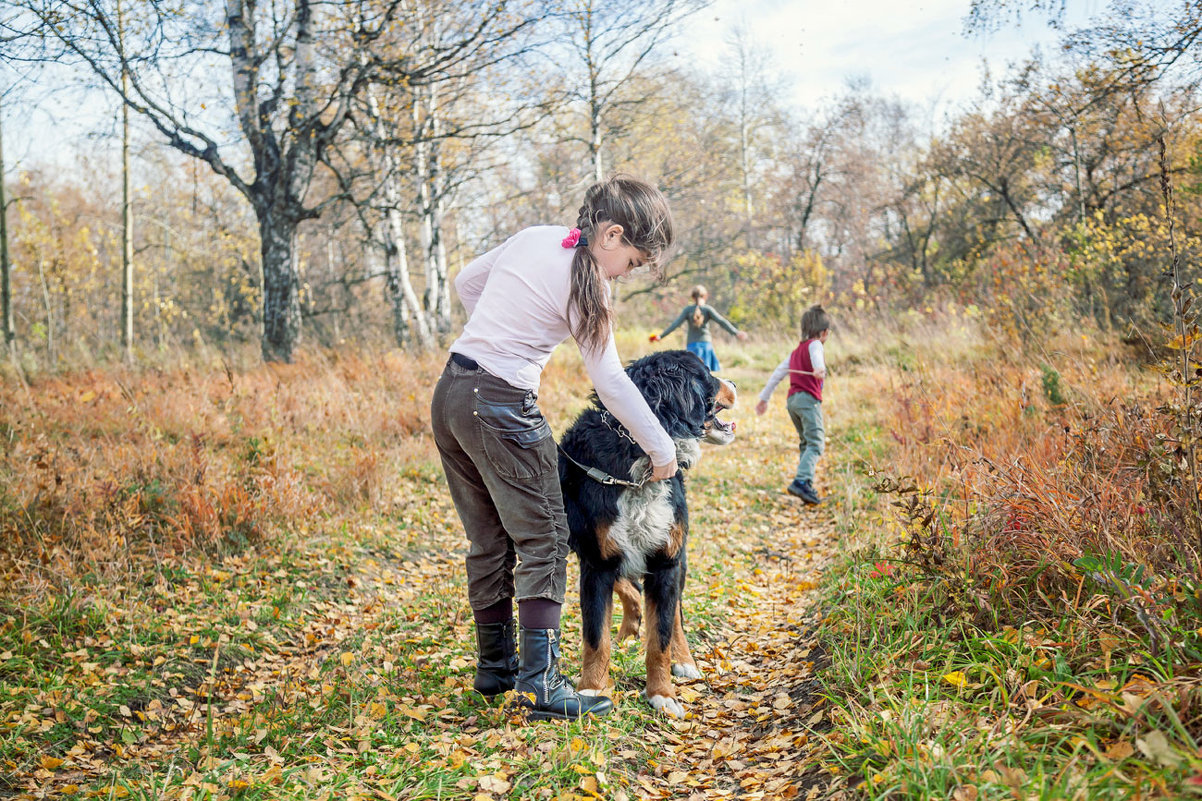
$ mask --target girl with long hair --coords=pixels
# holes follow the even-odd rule
[[[432,425],[451,495],[471,545],[466,562],[469,601],[475,620],[478,656],[474,688],[488,698],[514,688],[531,719],[572,719],[611,712],[613,703],[605,697],[580,696],[559,672],[561,607],[565,594],[568,536],[552,432],[537,403],[541,373],[556,346],[570,335],[577,343],[598,398],[650,457],[653,481],[677,474],[676,447],[624,370],[614,342],[610,281],[645,265],[657,272],[670,254],[675,239],[668,202],[655,187],[632,178],[616,177],[589,187],[573,227],[539,226],[526,229],[467,265],[454,282],[469,316],[461,336],[450,346],[451,355],[432,397]]]
[[[708,292],[703,285],[696,285],[691,292],[692,304],[686,306],[672,323],[659,334],[653,334],[649,339],[653,342],[658,342],[670,334],[683,323],[687,323],[686,348],[697,356],[712,372],[722,369],[712,345],[712,337],[709,327],[712,321],[742,341],[747,339],[747,334],[741,331],[712,307],[706,304]]]

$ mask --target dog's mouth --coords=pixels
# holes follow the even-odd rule
[[[731,408],[735,402],[735,394],[733,386],[727,382],[723,382],[723,386],[715,399],[714,404],[706,420],[704,428],[709,441],[719,444],[727,444],[734,439],[736,425],[734,421],[725,421],[719,418],[719,414]]]
[[[726,434],[733,434],[736,426],[734,421],[725,421],[719,418],[718,414],[730,408],[716,402],[706,422],[706,431],[714,430]]]

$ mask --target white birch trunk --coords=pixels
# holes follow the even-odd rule
[[[414,104],[415,126],[419,137],[415,150],[416,168],[419,190],[420,229],[426,287],[425,308],[440,334],[451,331],[451,320],[445,248],[442,235],[445,185],[440,163],[439,139],[441,132],[437,93],[432,86],[419,89]]]
[[[411,318],[415,325],[420,347],[424,349],[432,349],[435,344],[427,314],[421,306],[411,281],[401,214],[399,210],[400,194],[395,168],[392,168],[386,181],[385,195],[387,211],[383,234],[386,258],[386,273],[390,293],[393,303],[394,333],[399,347],[407,346]]]
[[[377,148],[380,174],[384,176],[383,191],[385,218],[380,228],[380,238],[385,254],[385,271],[386,283],[392,305],[394,337],[398,347],[404,348],[408,346],[411,329],[415,326],[420,348],[432,349],[435,343],[429,318],[421,306],[411,280],[402,217],[400,212],[401,194],[397,160],[388,146],[382,145]],[[373,92],[368,90],[368,105],[377,142],[387,139],[377,100]]]

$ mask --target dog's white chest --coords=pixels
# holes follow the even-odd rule
[[[671,484],[665,480],[647,484],[638,489],[628,489],[620,494],[617,501],[618,515],[608,535],[623,557],[619,571],[625,577],[640,579],[646,572],[646,560],[649,555],[666,548],[670,540],[675,517],[671,501]],[[696,464],[700,457],[700,445],[694,440],[676,440],[678,460],[686,469]],[[643,457],[635,463],[632,473],[637,475],[646,469],[647,458]]]
[[[610,530],[609,535],[623,557],[620,571],[625,577],[640,578],[646,571],[646,556],[665,548],[668,544],[674,518],[670,497],[670,485],[666,482],[655,482],[637,490],[627,490],[618,497],[618,516]]]

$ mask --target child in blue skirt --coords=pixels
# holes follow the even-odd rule
[[[699,357],[704,364],[714,373],[722,369],[712,346],[712,338],[709,328],[710,322],[715,322],[732,335],[742,341],[747,339],[747,334],[741,331],[714,309],[705,303],[709,293],[703,285],[697,285],[692,289],[691,296],[694,302],[684,308],[678,317],[665,329],[659,334],[653,334],[649,340],[656,343],[667,336],[683,323],[687,323],[687,349]]]

